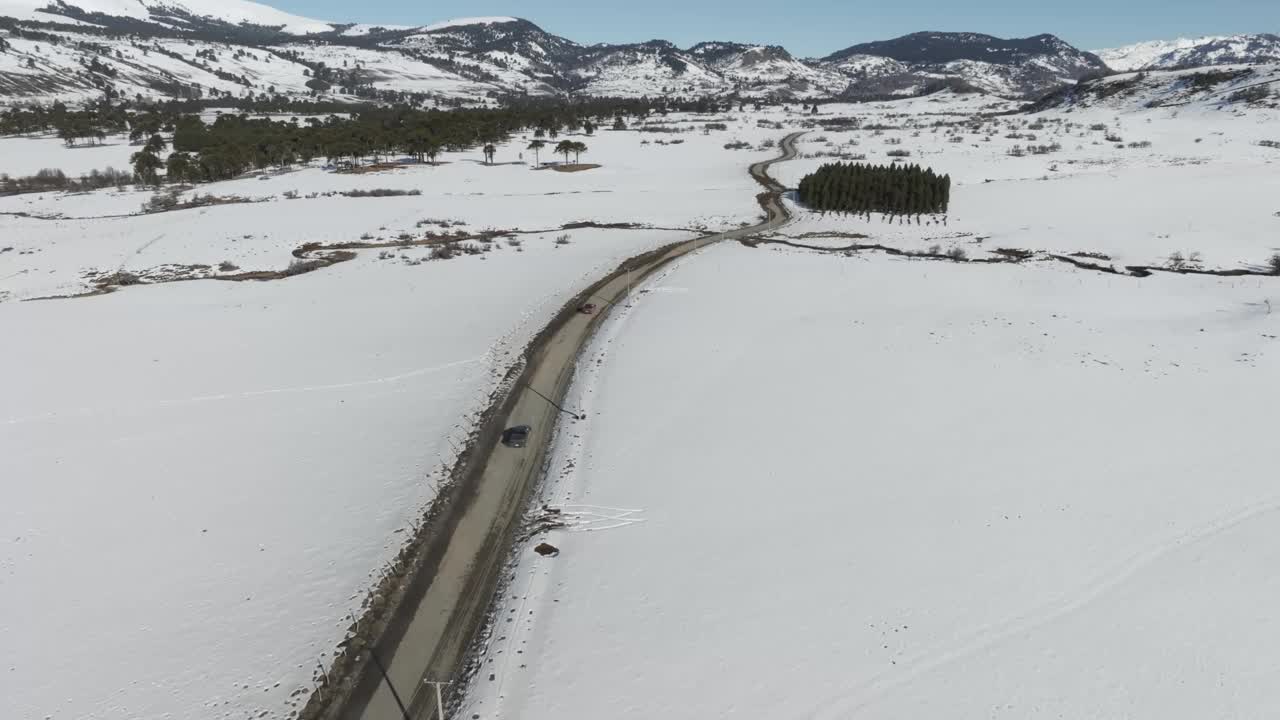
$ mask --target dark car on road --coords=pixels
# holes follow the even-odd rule
[[[508,447],[517,448],[522,448],[526,445],[531,429],[528,425],[521,425],[506,429],[502,434],[502,443]]]

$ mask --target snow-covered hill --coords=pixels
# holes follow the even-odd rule
[[[1082,108],[1105,107],[1121,113],[1153,108],[1229,110],[1247,107],[1280,107],[1280,63],[1191,68],[1176,70],[1148,70],[1111,76],[1064,89],[1045,97],[1031,107],[1037,111],[1055,108]]]
[[[1052,35],[1015,39],[1003,39],[976,33],[921,32],[890,40],[856,45],[834,53],[823,59],[822,64],[854,75],[859,81],[853,89],[853,94],[906,94],[931,81],[956,80],[990,93],[1011,97],[1039,95],[1050,89],[1072,83],[1080,78],[1105,71],[1107,66],[1095,55],[1081,51]]]
[[[1206,36],[1199,38],[1181,38],[1173,40],[1164,40],[1146,41],[1120,47],[1099,50],[1095,52],[1111,69],[1122,72],[1137,71],[1151,64],[1161,57],[1173,52],[1183,51],[1197,47],[1202,44],[1223,39],[1219,37]]]
[[[837,95],[843,92],[850,84],[850,77],[836,68],[826,67],[796,59],[786,50],[779,46],[750,45],[728,42],[703,42],[691,48],[687,53],[718,72],[742,92],[765,91],[803,95],[814,94]]]
[[[574,63],[569,73],[573,80],[573,89],[584,94],[610,96],[678,94],[722,94],[731,89],[731,85],[719,74],[711,70],[668,42],[657,40],[633,45],[598,45],[586,48]]]
[[[1280,61],[1280,36],[1272,34],[1243,34],[1230,36],[1208,36],[1197,38],[1182,38],[1165,41],[1150,41],[1117,48],[1100,50],[1096,53],[1114,70],[1124,72],[1148,69],[1169,69],[1173,68]]]
[[[94,20],[100,18],[129,18],[177,28],[189,27],[192,21],[204,20],[235,25],[243,24],[276,29],[287,33],[301,35],[332,32],[335,24],[294,15],[248,0],[0,0],[0,17],[5,17],[46,22],[65,22],[69,19],[95,24]]]
[[[581,44],[546,31],[528,20],[506,16],[463,18],[416,26],[389,26],[321,21],[297,16],[246,0],[0,0],[0,104],[53,101],[83,102],[109,95],[119,98],[312,97],[345,101],[359,98],[419,102],[479,102],[511,95],[602,95],[632,97],[660,95],[774,97],[793,99],[913,95],[947,82],[1014,99],[1035,97],[1106,69],[1101,60],[1050,35],[1008,40],[972,33],[924,33],[850,47],[822,59],[798,59],[780,46],[705,41],[686,49],[662,40],[631,44]]]

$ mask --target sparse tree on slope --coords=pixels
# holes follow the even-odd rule
[[[540,167],[540,150],[546,146],[546,142],[540,139],[535,139],[528,145],[528,149],[534,152],[535,156],[535,167]]]
[[[132,155],[130,161],[134,168],[135,174],[146,184],[159,185],[158,169],[164,166],[155,154],[147,150],[143,150]]]
[[[197,171],[190,155],[186,153],[176,152],[169,156],[166,164],[167,178],[168,182],[186,182],[196,179]]]
[[[563,140],[556,145],[555,152],[564,156],[567,164],[569,154],[576,152],[575,151],[575,141]]]
[[[492,144],[486,144],[483,149],[486,164],[492,164],[496,150],[495,146]]]
[[[419,129],[411,133],[406,139],[404,143],[405,149],[410,153],[414,155],[418,162],[424,162],[426,151],[431,139],[428,133],[425,130]]]

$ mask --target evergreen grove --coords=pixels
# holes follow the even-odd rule
[[[802,179],[798,189],[799,200],[808,207],[824,212],[863,213],[877,212],[906,215],[946,213],[949,205],[951,181],[949,175],[938,176],[930,169],[923,169],[916,165],[875,166],[858,163],[828,163]]]
[[[647,119],[648,115],[707,108],[718,111],[720,104],[644,99],[590,99],[571,102],[521,102],[502,108],[423,110],[401,107],[351,106],[339,108],[348,116],[306,117],[296,121],[256,117],[248,114],[225,114],[208,123],[197,114],[201,104],[176,102],[132,107],[102,103],[75,111],[62,104],[0,109],[0,135],[53,131],[70,146],[100,142],[108,135],[128,131],[131,141],[143,147],[129,160],[138,181],[151,185],[163,182],[207,182],[233,178],[249,170],[288,166],[323,157],[329,161],[379,159],[398,154],[433,162],[440,152],[484,147],[486,163],[494,160],[495,145],[528,130],[551,152],[576,159],[587,149],[585,143],[560,139],[561,133],[594,134],[602,122],[625,129],[625,117]],[[284,103],[287,112],[334,111],[333,105]],[[44,187],[44,183],[14,183],[0,184],[0,193]],[[171,144],[173,152],[165,162],[161,153]],[[261,112],[277,104],[251,105]]]

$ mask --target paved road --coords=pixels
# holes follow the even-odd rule
[[[422,684],[423,679],[450,679],[463,662],[468,644],[485,616],[526,500],[537,481],[557,421],[574,422],[534,393],[515,387],[520,396],[511,411],[491,420],[504,426],[529,425],[532,429],[526,448],[517,450],[495,443],[480,449],[480,468],[464,508],[436,570],[393,650],[380,650],[390,678],[413,720],[428,720],[435,716],[435,692]],[[796,133],[782,140],[780,157],[751,166],[749,173],[771,193],[761,200],[769,218],[761,224],[684,242],[634,260],[629,272],[615,273],[591,293],[604,308],[625,297],[630,285],[677,258],[711,243],[774,229],[790,219],[778,196],[784,188],[767,175],[770,164],[794,158]],[[529,385],[558,402],[565,396],[579,353],[606,312],[591,317],[575,313],[560,317],[541,344],[533,348],[525,377]],[[387,682],[378,682],[376,688],[358,693],[340,717],[349,720],[405,720]]]

